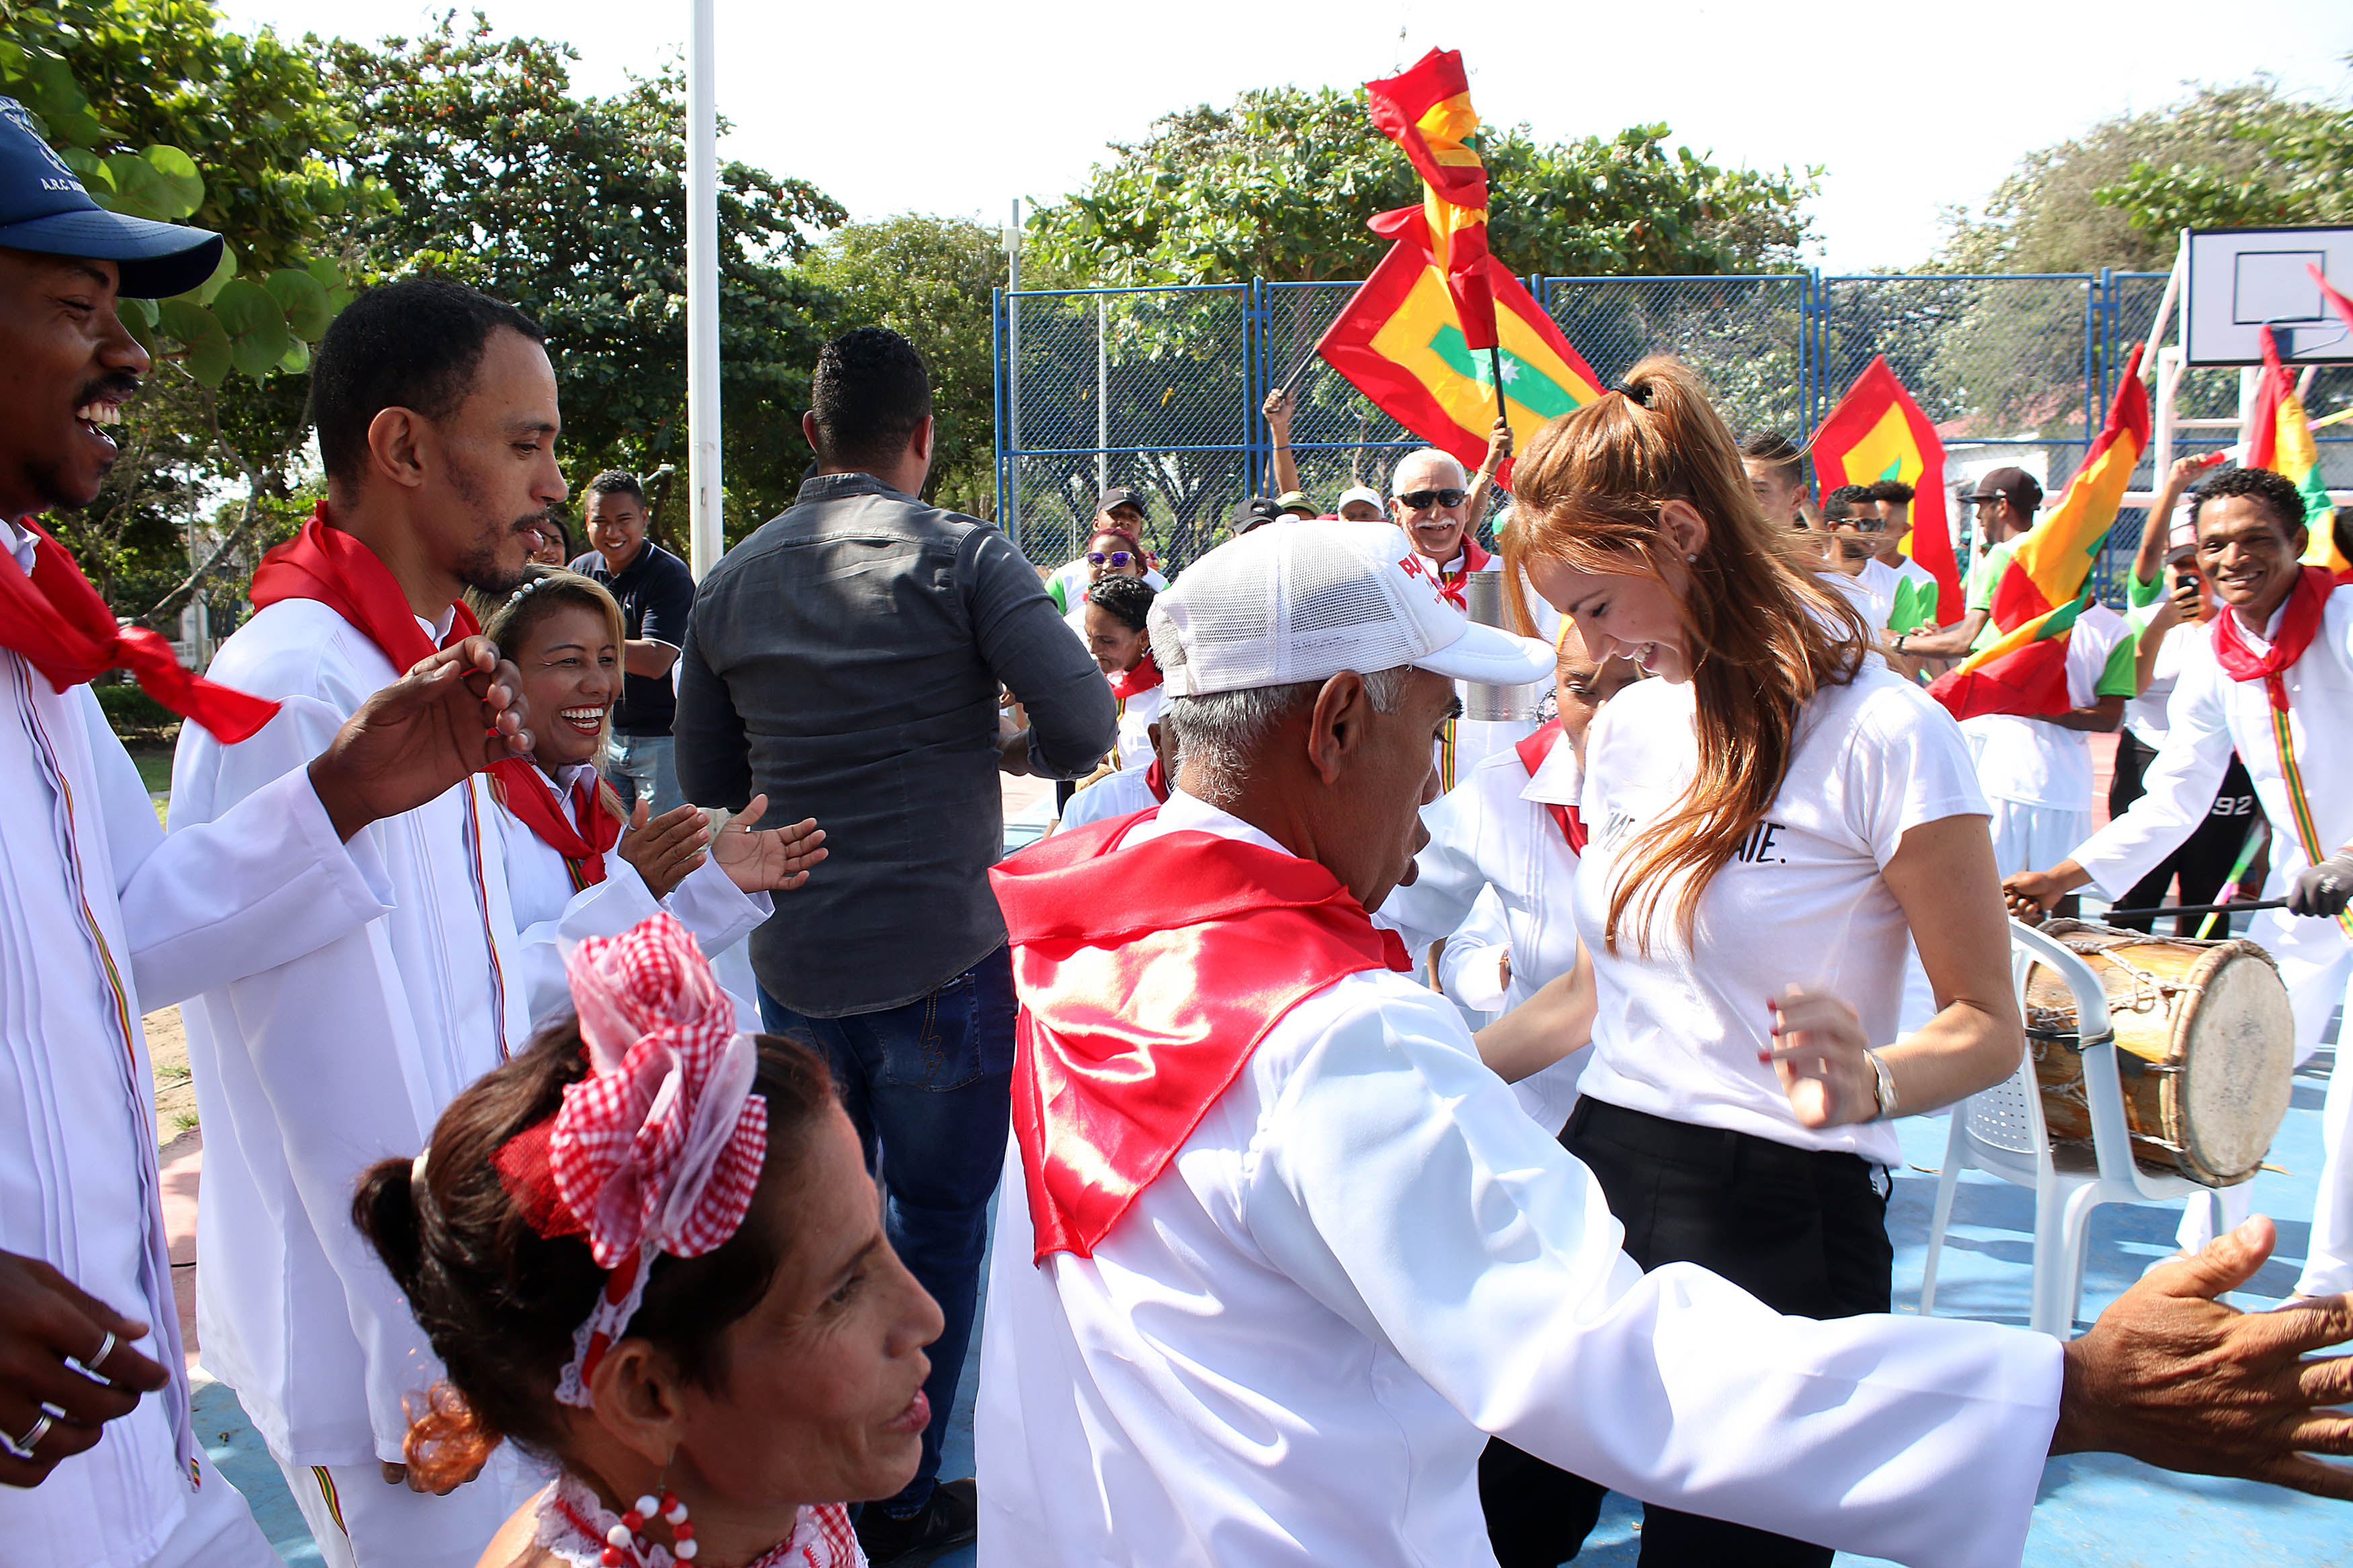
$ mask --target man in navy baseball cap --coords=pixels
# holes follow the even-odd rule
[[[104,260],[115,264],[121,297],[163,298],[185,292],[205,282],[218,264],[224,243],[220,236],[198,229],[115,214],[99,206],[69,165],[34,132],[28,112],[14,100],[0,96],[0,247],[46,255]]]
[[[100,208],[68,165],[34,132],[28,113],[13,99],[0,98],[0,350],[10,368],[0,386],[0,499],[7,519],[43,510],[80,508],[92,500],[117,452],[110,429],[150,368],[149,356],[121,323],[117,306],[121,297],[163,298],[204,283],[218,264],[224,240],[204,230],[126,216]]]

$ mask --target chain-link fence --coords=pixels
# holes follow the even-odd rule
[[[1221,539],[1239,500],[1275,490],[1272,439],[1260,409],[1271,389],[1289,387],[1295,405],[1289,444],[1303,490],[1327,510],[1352,485],[1385,491],[1391,466],[1420,443],[1314,355],[1314,347],[1357,285],[1254,281],[1241,285],[997,295],[999,520],[1032,560],[1052,565],[1077,552],[1102,489],[1129,485],[1146,496],[1150,541],[1172,571]],[[2153,321],[2165,274],[1528,278],[1525,284],[1607,386],[1648,354],[1675,354],[1701,372],[1736,431],[1779,430],[1802,443],[1873,356],[1882,354],[1940,429],[1953,482],[2009,463],[2040,473],[2054,494],[2080,463],[2105,415],[2126,355]],[[2187,371],[2177,407],[2182,417],[2233,416],[2240,404],[2236,370]],[[2353,404],[2353,367],[2328,367],[2314,377],[2306,405],[2316,417]],[[2323,471],[2332,488],[2353,487],[2353,426],[2320,432]],[[2105,593],[2140,535],[2141,513],[2126,510],[2094,572]],[[2225,431],[2185,431],[2176,450],[2205,451],[2236,439]],[[2145,460],[2135,488],[2151,488],[2151,465]]]

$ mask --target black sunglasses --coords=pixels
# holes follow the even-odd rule
[[[1433,507],[1450,508],[1462,504],[1467,500],[1468,490],[1457,489],[1427,489],[1399,494],[1395,499],[1413,511],[1426,510]]]

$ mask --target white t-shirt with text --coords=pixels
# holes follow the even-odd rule
[[[1648,925],[1648,956],[1637,937],[1643,896],[1631,903],[1614,953],[1604,936],[1612,888],[1651,826],[1677,806],[1697,763],[1693,689],[1686,683],[1640,681],[1611,700],[1589,734],[1581,810],[1591,835],[1573,887],[1577,925],[1594,963],[1599,998],[1592,1057],[1578,1090],[1620,1106],[1696,1125],[1731,1129],[1799,1147],[1849,1152],[1886,1165],[1897,1160],[1897,1139],[1884,1122],[1810,1131],[1799,1125],[1771,1068],[1757,1058],[1771,1043],[1768,1002],[1793,983],[1852,1003],[1873,1046],[1894,1043],[1901,1005],[1910,926],[1882,873],[1911,827],[1951,816],[1989,815],[1957,726],[1933,699],[1873,660],[1848,685],[1826,689],[1805,706],[1787,777],[1768,814],[1702,893],[1688,939],[1674,916],[1683,879],[1666,881]]]

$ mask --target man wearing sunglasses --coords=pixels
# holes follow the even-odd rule
[[[1400,461],[1393,475],[1390,506],[1392,518],[1411,542],[1413,549],[1434,568],[1450,598],[1460,603],[1461,582],[1468,573],[1482,568],[1491,558],[1468,528],[1469,479],[1461,462],[1450,454],[1432,447],[1412,452]]]
[[[1094,537],[1108,530],[1142,539],[1147,517],[1141,491],[1126,487],[1114,487],[1101,493],[1089,536],[1089,546],[1046,578],[1046,590],[1059,610],[1067,616],[1082,611],[1087,587],[1104,574],[1092,556],[1109,552],[1094,544]],[[1141,574],[1157,593],[1167,588],[1167,579],[1147,564]]]

